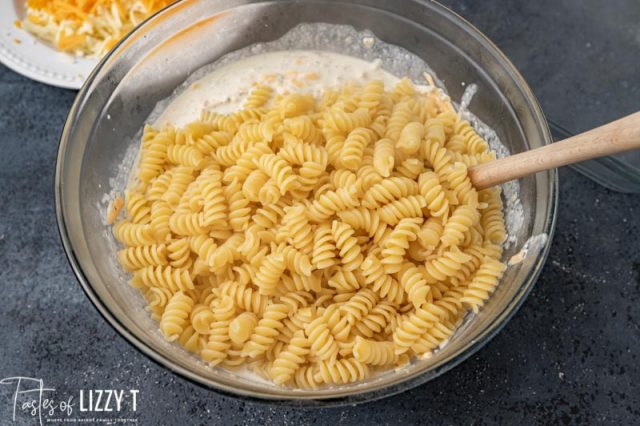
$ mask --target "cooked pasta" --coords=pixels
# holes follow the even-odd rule
[[[363,363],[371,365],[380,366],[394,364],[397,359],[394,343],[389,341],[383,341],[381,342],[364,339],[360,336],[356,336],[353,348],[353,354],[355,359]]]
[[[129,247],[118,252],[118,259],[123,268],[129,271],[134,271],[149,266],[161,266],[167,264],[167,248],[165,244],[152,244],[154,245],[145,246]]]
[[[389,177],[394,168],[395,162],[394,144],[392,140],[387,138],[383,138],[375,142],[374,150],[373,165],[377,173],[378,173],[383,177]]]
[[[309,352],[309,341],[305,336],[303,330],[300,330],[295,333],[286,349],[278,355],[274,362],[270,372],[274,382],[279,385],[286,383],[292,378],[294,373],[305,363]]]
[[[358,241],[354,236],[355,232],[348,224],[335,220],[332,222],[332,234],[341,259],[343,269],[346,271],[352,271],[359,267],[363,259]]]
[[[414,180],[402,177],[390,177],[392,178],[385,179],[369,188],[364,194],[362,200],[362,206],[371,209],[377,208],[383,205],[404,197],[417,194],[418,192],[418,185]]]
[[[490,297],[506,268],[500,260],[506,233],[499,189],[475,190],[468,176],[467,166],[490,160],[494,155],[469,124],[458,117],[451,105],[417,89],[407,78],[390,90],[379,81],[328,90],[320,100],[303,93],[277,94],[270,86],[255,85],[247,98],[244,109],[231,114],[202,113],[202,119],[178,129],[145,127],[136,183],[125,194],[124,210],[113,228],[114,237],[126,246],[116,253],[123,269],[134,274],[129,283],[141,290],[164,337],[199,355],[208,365],[234,369],[242,365],[277,385],[309,388],[350,383],[366,378],[372,373],[408,363],[412,357],[431,353],[452,337],[467,311],[478,311]]]
[[[419,122],[411,122],[404,127],[401,132],[396,147],[405,154],[415,154],[419,149],[425,132],[424,125]]]
[[[160,320],[160,329],[167,340],[172,341],[178,338],[186,325],[193,306],[193,300],[188,296],[181,292],[177,292],[169,300]]]

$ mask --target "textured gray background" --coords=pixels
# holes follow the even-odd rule
[[[393,398],[355,407],[313,410],[279,408],[245,403],[209,392],[175,376],[148,360],[119,337],[96,312],[80,289],[63,253],[55,224],[52,187],[58,137],[75,93],[34,83],[0,66],[0,327],[0,378],[18,375],[42,378],[60,394],[77,394],[79,389],[102,388],[140,389],[139,423],[144,425],[265,423],[272,424],[477,424],[514,423],[529,424],[640,423],[640,197],[613,193],[568,169],[561,170],[558,226],[549,260],[538,283],[518,314],[493,341],[464,363],[437,380]],[[444,1],[492,38],[525,75],[548,116],[574,131],[584,130],[640,108],[640,3],[634,0]],[[10,424],[9,388],[0,386],[0,424]]]

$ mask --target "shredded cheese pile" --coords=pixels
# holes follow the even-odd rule
[[[101,57],[116,45],[118,41],[145,19],[162,8],[176,0],[27,0],[27,17],[22,23],[22,27],[37,36],[50,42],[59,50],[79,56]]]

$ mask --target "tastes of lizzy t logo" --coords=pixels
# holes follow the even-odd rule
[[[42,425],[46,423],[137,423],[136,413],[138,408],[138,389],[81,389],[77,393],[61,396],[56,394],[56,389],[46,386],[43,380],[35,378],[17,376],[0,379],[0,397],[4,392],[8,395],[5,401],[0,399],[0,423],[4,424],[7,415],[13,422],[22,421],[25,417],[33,420],[34,424]]]

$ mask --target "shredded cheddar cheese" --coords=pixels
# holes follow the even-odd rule
[[[170,4],[176,0],[27,0],[27,18],[20,23],[22,27],[37,36],[50,42],[59,50],[79,56],[87,56],[100,57],[116,45],[118,41],[144,20],[160,9]]]
[[[114,223],[124,205],[124,201],[121,195],[117,194],[116,198],[112,200],[108,207],[107,212],[107,223],[110,225]]]

